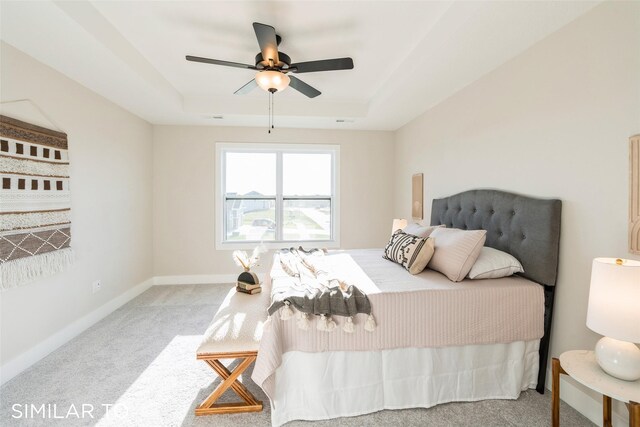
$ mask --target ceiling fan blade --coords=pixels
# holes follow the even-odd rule
[[[310,98],[314,98],[321,94],[321,92],[304,82],[294,76],[289,75],[290,81],[289,86],[305,95]]]
[[[270,58],[273,62],[274,65],[279,63],[277,38],[275,28],[271,26],[255,22],[254,21],[253,26],[262,54],[263,60],[269,63]]]
[[[234,94],[241,95],[247,94],[248,93],[257,87],[257,83],[255,79],[253,79],[234,92]]]
[[[312,61],[293,64],[289,67],[293,69],[292,72],[297,73],[303,73],[323,71],[342,70],[354,69],[353,59],[348,57],[346,58],[342,58],[323,60]]]
[[[233,62],[213,59],[193,56],[186,55],[186,60],[196,62],[218,65],[233,67],[238,68],[242,68],[256,70],[258,69],[255,66],[251,65]]]

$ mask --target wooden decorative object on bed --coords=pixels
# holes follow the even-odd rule
[[[635,135],[630,138],[629,149],[630,162],[629,207],[629,252],[636,254],[640,254],[640,135]]]
[[[27,283],[43,275],[53,274],[63,270],[71,263],[73,253],[70,247],[71,237],[68,145],[66,134],[0,115],[0,195],[2,199],[0,206],[0,291]]]
[[[422,220],[424,215],[423,212],[423,173],[419,173],[412,176],[412,218],[415,220]]]

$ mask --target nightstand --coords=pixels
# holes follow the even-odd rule
[[[629,413],[629,427],[640,427],[640,380],[630,382],[617,379],[604,372],[598,364],[593,351],[579,350],[564,352],[559,358],[552,358],[552,427],[559,427],[559,409],[560,399],[559,395],[560,379],[560,374],[566,374],[583,385],[603,395],[603,426],[611,427],[611,398],[615,399],[626,403]]]

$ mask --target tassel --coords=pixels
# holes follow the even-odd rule
[[[328,327],[328,324],[326,316],[323,314],[321,314],[320,318],[318,321],[316,326],[317,330],[323,331],[327,331]]]
[[[308,316],[308,314],[306,313],[299,312],[298,317],[297,325],[299,329],[304,330],[306,331],[310,329],[310,322]]]
[[[376,327],[377,326],[374,318],[372,314],[369,314],[369,315],[365,323],[364,328],[367,331],[371,332],[375,331]]]
[[[355,329],[354,330],[354,325],[352,319],[352,317],[348,317],[346,320],[346,321],[343,326],[343,331],[347,333],[354,333]]]
[[[289,301],[285,301],[285,305],[280,312],[280,319],[285,320],[285,321],[290,319],[293,315],[293,311],[290,306],[290,302]]]
[[[334,331],[337,327],[337,325],[335,321],[334,321],[330,316],[326,322],[326,332],[330,332]]]
[[[68,269],[74,261],[74,250],[69,248],[53,251],[33,256],[20,258],[2,263],[0,263],[0,292],[12,288],[31,282],[43,276],[53,275]]]

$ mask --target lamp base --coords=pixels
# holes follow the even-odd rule
[[[640,379],[640,349],[633,343],[622,341],[607,337],[603,337],[597,343],[595,349],[596,360],[602,369],[611,376],[628,381],[634,381]]]

